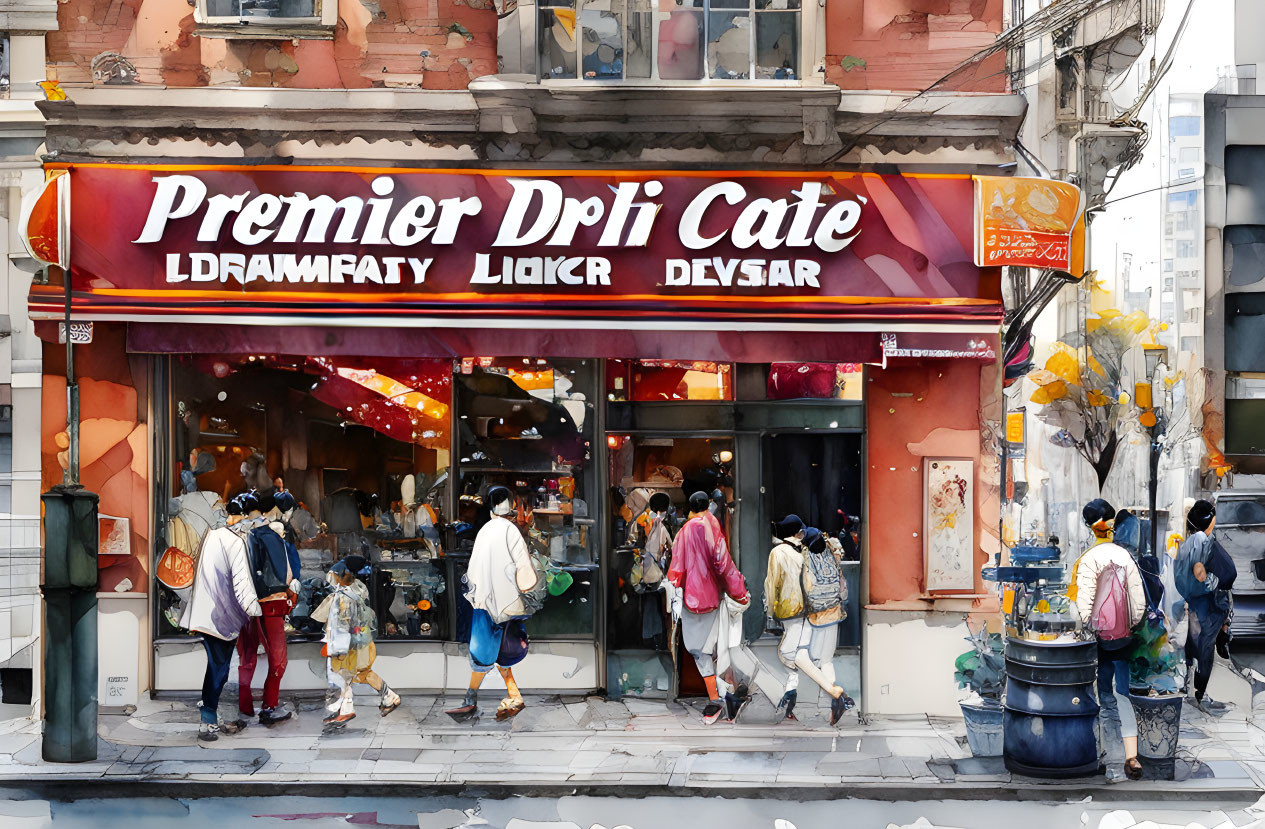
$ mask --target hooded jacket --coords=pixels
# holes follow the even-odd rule
[[[248,618],[262,614],[255,590],[245,542],[239,535],[227,528],[218,528],[210,531],[203,540],[190,600],[182,615],[180,625],[192,632],[201,633],[227,641],[235,640]]]
[[[801,616],[804,611],[804,600],[801,579],[804,560],[802,545],[798,539],[788,538],[779,542],[770,552],[767,573],[764,585],[765,602],[767,611],[775,620],[788,620]]]
[[[716,519],[709,513],[704,513],[688,520],[678,533],[673,542],[673,554],[668,579],[677,588],[683,590],[683,605],[686,610],[698,614],[709,613],[719,607],[722,592],[736,599],[744,599],[747,595],[745,581],[731,558],[726,540]]]
[[[521,593],[530,590],[535,581],[536,576],[526,544],[517,525],[503,517],[494,516],[478,531],[466,574],[468,587],[467,598],[472,607],[487,612],[495,624],[503,624],[511,619],[526,615]]]

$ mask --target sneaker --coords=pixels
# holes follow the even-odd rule
[[[703,711],[703,721],[705,725],[710,725],[718,721],[727,708],[718,700],[713,700],[708,702]]]
[[[322,720],[323,723],[328,724],[332,722],[338,718],[339,714],[339,708],[335,708],[334,710],[328,712],[326,716]]]
[[[213,742],[218,740],[218,734],[220,729],[218,724],[204,722],[200,723],[197,738],[198,740],[204,742]]]
[[[291,718],[292,712],[286,709],[276,710],[278,709],[262,709],[259,714],[259,723],[264,726],[271,726],[278,723],[283,722]]]

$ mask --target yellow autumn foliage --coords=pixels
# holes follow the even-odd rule
[[[1108,405],[1113,401],[1105,393],[1099,390],[1093,389],[1087,392],[1087,402],[1092,406],[1104,406]]]
[[[1039,387],[1030,397],[1031,402],[1042,405],[1050,403],[1057,399],[1061,399],[1067,396],[1068,390],[1066,382],[1060,379],[1048,384]]]

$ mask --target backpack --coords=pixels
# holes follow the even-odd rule
[[[288,591],[289,587],[287,577],[287,542],[269,527],[263,526],[251,530],[248,544],[252,577],[257,596],[261,598]]]
[[[1098,575],[1095,598],[1091,612],[1089,623],[1099,640],[1108,642],[1124,639],[1131,635],[1130,612],[1126,578],[1123,570],[1118,564],[1108,563]]]
[[[805,609],[811,615],[833,610],[842,604],[839,564],[828,547],[820,552],[814,552],[805,547],[803,551],[804,561],[801,571],[801,585],[803,589]]]

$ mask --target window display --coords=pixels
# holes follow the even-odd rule
[[[609,360],[607,364],[607,399],[613,402],[639,402],[677,400],[700,401],[733,400],[733,368],[730,364],[698,361],[628,360]]]
[[[441,638],[447,630],[447,570],[442,561],[451,443],[451,366],[448,360],[365,359],[274,355],[200,355],[175,358],[172,370],[172,498],[166,506],[167,544],[176,548],[172,565],[185,557],[195,560],[204,534],[227,521],[225,503],[244,492],[289,492],[297,503],[290,509],[272,511],[299,552],[299,591],[286,629],[289,635],[316,637],[322,628],[309,617],[329,592],[324,576],[334,562],[352,554],[366,561],[355,575],[365,583],[381,623],[381,638]],[[161,582],[159,636],[176,635],[183,591]]]

